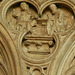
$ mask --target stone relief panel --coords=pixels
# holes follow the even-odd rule
[[[8,7],[5,14],[5,19],[6,23],[5,27],[8,31],[11,37],[12,38],[17,49],[20,57],[21,67],[22,71],[23,75],[25,74],[28,75],[47,75],[47,73],[49,66],[54,60],[54,59],[60,50],[59,50],[61,46],[63,46],[64,43],[67,36],[68,37],[71,33],[72,29],[74,29],[75,23],[75,18],[74,7],[65,1],[54,1],[49,3],[45,3],[46,1],[47,0],[42,1],[42,0],[37,1],[38,4],[39,2],[38,8],[37,8],[31,3],[33,1],[31,0],[30,0],[31,2],[24,1],[21,1],[15,2]],[[74,62],[73,60],[72,65]],[[35,2],[34,0],[33,3]]]
[[[45,35],[51,36],[55,33],[65,34],[73,28],[74,28],[74,12],[71,7],[65,4],[59,3],[53,3],[47,6],[43,11],[42,15],[40,14],[38,14],[38,12],[36,8],[30,4],[25,2],[19,2],[21,3],[17,3],[15,6],[15,4],[12,6],[10,8],[7,13],[7,17],[6,15],[7,21],[8,26],[7,24],[7,26],[12,33],[10,33],[14,36],[12,37],[16,37],[15,34],[21,33],[21,31],[25,30],[26,33],[29,32],[29,34],[32,34],[36,36],[36,35],[40,36],[40,35],[44,36],[42,35],[46,36]]]
[[[57,39],[57,35],[54,35],[51,30],[51,34],[47,26],[49,24],[48,22],[48,18],[45,17],[45,18],[38,14],[36,10],[37,9],[33,9],[28,6],[32,6],[28,3],[26,2],[21,2],[16,5],[18,6],[15,6],[15,5],[10,8],[12,9],[7,12],[7,16],[8,28],[11,28],[9,29],[13,32],[11,33],[16,33],[16,34],[20,32],[21,36],[22,35],[24,34],[24,36],[19,38],[21,38],[22,38],[20,42],[21,42],[18,47],[18,49],[22,49],[20,51],[25,58],[26,56],[29,60],[29,58],[33,59],[37,59],[37,60],[41,59],[45,59],[43,58],[48,57],[53,54],[56,50],[58,46],[57,41],[58,37]],[[23,32],[23,34],[21,33]],[[17,39],[19,40],[21,39]],[[38,55],[38,59],[37,58]],[[24,30],[24,33],[23,31]],[[58,41],[59,43],[59,40]]]
[[[55,32],[65,32],[73,27],[74,23],[74,14],[71,8],[70,9],[67,5],[59,3],[54,3],[56,4],[52,4],[48,6],[48,8],[44,11],[45,17],[47,15],[49,19],[48,18],[49,21],[47,22],[49,22],[47,26],[48,26],[47,29],[48,34],[49,34],[50,31],[48,29],[51,28],[53,28],[51,29]],[[46,10],[47,10],[47,11],[46,12]],[[43,14],[43,16],[44,16],[44,15]]]
[[[36,9],[34,12],[34,9],[30,8],[31,6],[31,4],[29,8],[29,6],[30,5],[25,2],[20,2],[22,3],[18,3],[18,4],[13,6],[9,9],[12,9],[8,11],[7,18],[8,23],[11,27],[9,28],[12,28],[16,30],[17,31],[19,31],[23,29],[29,30],[32,26],[33,25],[37,22],[33,19],[37,18]],[[27,28],[27,26],[28,26],[28,27]]]

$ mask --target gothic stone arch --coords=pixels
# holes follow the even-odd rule
[[[1,0],[0,3],[0,74],[3,75],[75,75],[75,1],[73,0]]]

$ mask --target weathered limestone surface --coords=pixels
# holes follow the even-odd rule
[[[0,75],[75,75],[75,0],[0,0]]]

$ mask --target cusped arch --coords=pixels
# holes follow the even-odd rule
[[[0,62],[2,66],[1,67],[3,67],[3,69],[6,69],[5,71],[6,72],[6,70],[8,70],[7,73],[3,75],[21,75],[21,72],[20,72],[20,60],[19,60],[19,57],[16,49],[12,41],[12,39],[10,37],[7,31],[5,29],[0,23],[0,49],[1,49],[0,51],[2,50],[2,54],[0,54],[0,56],[2,55],[3,56],[4,54],[5,58],[1,59],[1,56],[0,59],[2,60]],[[5,66],[4,67],[3,61],[6,62],[6,66],[8,66],[8,68],[7,67],[5,68]],[[12,73],[9,73],[9,71]],[[3,49],[2,49],[3,48]],[[3,55],[2,54],[3,54]],[[7,69],[6,68],[7,68]]]

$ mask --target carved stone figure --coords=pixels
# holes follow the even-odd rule
[[[49,36],[53,36],[54,31],[55,30],[54,23],[55,20],[54,20],[53,16],[48,15],[48,19],[47,26],[47,33]],[[54,27],[54,30],[53,29]]]
[[[53,16],[54,20],[53,18],[54,22],[54,28],[53,26],[54,30],[55,31],[64,31],[65,30],[64,23],[64,15],[63,11],[57,8],[55,4],[51,4],[49,7],[52,12]]]
[[[26,21],[29,21],[30,19],[31,12],[30,14],[29,9],[29,8],[27,4],[24,2],[20,4],[21,9],[21,13],[17,14],[16,15],[16,11],[17,10],[13,9],[13,17],[16,18],[17,22],[16,25],[17,23],[16,29],[20,30],[23,26],[24,27],[26,28],[27,24],[26,25]]]
[[[32,18],[33,19],[30,11],[29,6],[27,3],[23,2],[20,4],[20,7],[21,9],[19,13],[14,9],[13,10],[13,14],[12,15],[15,19],[16,17],[17,22],[16,23],[16,30],[20,30],[24,28],[28,31],[29,31],[36,22],[35,19],[33,22]]]

